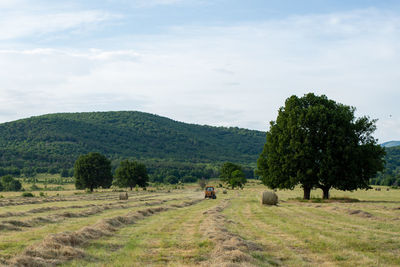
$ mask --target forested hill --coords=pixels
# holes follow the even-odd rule
[[[386,142],[382,144],[380,144],[384,147],[393,147],[400,146],[400,141],[391,141],[387,142]]]
[[[265,132],[234,128],[203,126],[179,122],[163,117],[146,113],[125,111],[119,112],[62,113],[46,115],[0,124],[0,167],[14,166],[18,168],[35,167],[71,168],[77,157],[81,154],[96,151],[104,154],[114,160],[126,158],[134,158],[140,160],[154,160],[199,163],[213,163],[228,161],[246,164],[256,162],[258,155],[262,150],[265,139]]]
[[[385,170],[381,173],[378,174],[376,178],[372,179],[371,180],[371,184],[384,185],[391,185],[400,186],[400,146],[394,146],[392,147],[387,147],[385,148],[386,152],[385,161],[386,161]]]

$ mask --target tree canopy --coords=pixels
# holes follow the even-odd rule
[[[303,187],[305,199],[309,199],[311,188],[322,188],[324,198],[329,198],[329,189],[334,188],[341,190],[352,190],[364,188],[369,188],[369,179],[375,176],[377,172],[383,169],[385,152],[372,135],[376,128],[375,124],[376,120],[371,120],[367,117],[355,118],[355,108],[341,104],[329,99],[325,95],[319,96],[310,93],[302,97],[292,96],[287,99],[284,106],[279,109],[277,120],[270,123],[270,129],[267,133],[264,148],[258,160],[258,167],[257,174],[261,176],[263,183],[272,188],[293,188],[299,184]]]
[[[116,171],[115,179],[113,183],[121,187],[130,187],[130,190],[137,185],[141,187],[146,187],[149,178],[147,172],[146,165],[133,161],[125,160],[120,163],[120,164]]]
[[[0,191],[20,191],[22,187],[21,183],[10,175],[6,175],[0,178]]]
[[[220,170],[220,180],[229,184],[233,188],[238,186],[241,187],[247,182],[246,178],[241,166],[230,162],[225,162],[222,166]]]
[[[87,153],[89,154],[79,156],[75,163],[74,168],[75,185],[77,189],[89,188],[91,192],[95,188],[101,187],[105,188],[109,188],[111,185],[113,177],[111,171],[111,162],[103,155],[99,153],[93,152]]]
[[[247,181],[247,180],[243,171],[241,170],[236,170],[232,172],[231,177],[228,182],[232,188],[233,189],[236,187],[240,187],[242,188]]]

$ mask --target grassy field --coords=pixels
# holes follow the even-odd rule
[[[306,266],[400,266],[400,190],[362,191],[351,192],[331,191],[333,200],[326,202],[316,199],[306,203],[295,198],[302,196],[301,189],[277,191],[280,201],[278,206],[264,206],[260,204],[260,196],[265,187],[252,180],[244,190],[228,190],[226,195],[218,188],[217,200],[203,200],[203,193],[193,184],[177,190],[131,191],[127,201],[119,201],[119,192],[101,191],[90,194],[69,190],[45,197],[23,198],[16,194],[10,194],[0,199],[0,264],[26,266],[49,266],[54,265],[77,266]],[[315,191],[311,196],[320,197],[321,192]]]

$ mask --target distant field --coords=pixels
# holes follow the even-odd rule
[[[315,199],[311,202],[304,202],[294,199],[303,195],[300,189],[277,192],[281,201],[278,206],[261,206],[260,195],[266,188],[254,180],[243,190],[228,190],[227,194],[222,194],[222,189],[218,189],[217,200],[203,200],[203,194],[194,184],[178,190],[131,191],[128,201],[119,201],[119,192],[104,191],[88,194],[78,191],[48,192],[55,196],[29,198],[13,197],[7,193],[0,201],[0,263],[5,265],[16,264],[31,266],[46,266],[58,264],[71,266],[261,266],[400,266],[400,190],[362,191],[350,192],[332,191],[332,196],[339,199],[326,203],[320,203],[321,199]],[[311,196],[320,197],[321,192],[315,191]]]

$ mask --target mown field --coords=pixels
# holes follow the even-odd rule
[[[222,266],[400,266],[400,190],[363,191],[349,192],[332,191],[333,200],[326,202],[316,199],[310,202],[303,202],[294,198],[302,196],[301,189],[277,191],[280,201],[279,206],[261,206],[260,193],[267,188],[252,180],[244,190],[228,190],[226,195],[218,188],[216,200],[206,200],[197,185],[186,185],[184,189],[169,190],[135,191],[129,192],[129,200],[119,201],[119,192],[101,191],[90,194],[76,191],[61,192],[44,197],[24,198],[6,193],[0,200],[0,265],[34,266]],[[315,191],[311,196],[320,197],[321,192]]]

